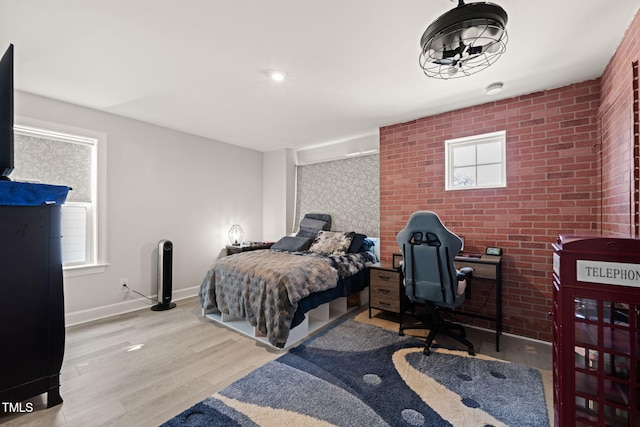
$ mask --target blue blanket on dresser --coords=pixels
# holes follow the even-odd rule
[[[66,186],[20,182],[8,181],[0,181],[0,205],[21,206],[28,206],[49,205],[53,204],[60,205],[64,203],[70,188]]]

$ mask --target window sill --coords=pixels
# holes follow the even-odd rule
[[[97,264],[91,264],[76,266],[63,267],[63,278],[103,273],[109,265],[108,263],[99,263]]]

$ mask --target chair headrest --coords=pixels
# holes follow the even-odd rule
[[[397,242],[401,249],[404,244],[409,244],[421,238],[423,242],[432,245],[438,244],[449,248],[449,253],[456,254],[462,249],[462,242],[459,237],[446,228],[436,213],[429,211],[417,211],[411,215],[405,227],[397,236]]]

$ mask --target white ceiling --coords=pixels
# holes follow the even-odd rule
[[[419,40],[426,27],[437,17],[458,4],[445,0],[59,0],[0,0],[0,48],[15,44],[15,89],[37,94],[262,151],[313,146],[375,134],[379,127],[455,109],[551,88],[599,77],[640,5],[640,0],[494,0],[509,13],[507,51],[493,66],[473,76],[447,81],[426,78],[418,66]],[[483,90],[493,82],[504,82],[504,92],[489,98]],[[278,84],[268,78],[268,70],[285,70],[288,79]]]

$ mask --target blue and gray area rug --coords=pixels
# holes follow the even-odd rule
[[[549,426],[541,376],[537,370],[479,355],[472,357],[465,352],[436,348],[429,357],[422,354],[422,342],[413,338],[351,320],[346,320],[309,339],[276,360],[266,364],[219,392],[188,409],[165,423],[167,427],[186,426],[427,426]]]

